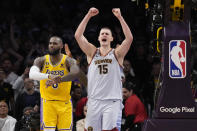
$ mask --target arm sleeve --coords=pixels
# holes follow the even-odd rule
[[[39,68],[38,67],[34,65],[34,66],[31,67],[29,74],[29,78],[31,79],[40,81],[41,80],[48,79],[48,75],[50,74],[41,73]]]

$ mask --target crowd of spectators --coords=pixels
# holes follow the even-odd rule
[[[98,45],[98,41],[95,41],[98,33],[98,29],[102,26],[109,26],[113,31],[115,38],[112,47],[116,47],[123,39],[122,31],[118,22],[113,16],[111,10],[114,7],[118,7],[122,10],[122,14],[132,31],[134,38],[133,43],[124,63],[124,71],[125,79],[122,80],[127,83],[132,81],[134,93],[138,96],[145,106],[148,115],[150,118],[154,105],[154,92],[158,85],[158,81],[161,65],[160,58],[152,49],[151,38],[147,27],[149,23],[145,10],[144,1],[134,0],[117,1],[109,0],[102,1],[102,0],[41,0],[19,0],[15,1],[9,0],[1,0],[0,3],[0,83],[0,100],[4,100],[7,104],[0,102],[0,108],[8,108],[8,114],[14,117],[12,121],[17,120],[17,126],[16,130],[21,130],[18,128],[30,128],[30,126],[37,128],[36,124],[36,120],[39,119],[37,113],[39,114],[39,105],[40,101],[39,92],[39,82],[28,79],[29,70],[34,59],[47,53],[49,36],[57,35],[61,37],[65,43],[67,43],[72,53],[73,57],[77,59],[82,70],[86,73],[88,65],[85,56],[78,46],[74,37],[74,33],[79,23],[87,12],[89,8],[93,6],[99,9],[100,12],[98,16],[92,19],[88,25],[85,34],[90,41],[96,45]],[[75,122],[85,117],[83,113],[84,107],[87,100],[87,91],[76,80],[73,84],[71,93],[74,110],[74,120]],[[193,18],[191,22],[192,35],[192,86],[194,97],[197,97],[197,75],[197,43],[196,38],[193,37],[197,32],[197,21]],[[33,124],[29,122],[29,117],[35,120]],[[196,19],[197,13],[192,13],[192,17]]]

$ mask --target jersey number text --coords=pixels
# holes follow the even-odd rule
[[[101,74],[107,74],[108,72],[108,65],[106,64],[102,65],[98,65],[100,75]]]

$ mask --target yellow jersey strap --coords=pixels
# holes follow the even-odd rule
[[[67,55],[62,54],[63,56],[61,60],[61,61],[54,65],[52,63],[50,59],[50,55],[48,54],[46,55],[45,56],[46,60],[45,58],[45,63],[46,65],[50,65],[54,67],[60,65],[61,64],[65,64],[66,61],[65,61],[67,57]]]

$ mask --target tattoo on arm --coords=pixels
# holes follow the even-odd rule
[[[67,67],[71,68],[70,69],[70,73],[71,72],[78,75],[74,76],[75,77],[77,77],[80,82],[83,86],[87,87],[87,78],[85,74],[85,73],[80,70],[78,64],[77,66],[77,61],[74,59],[70,57],[67,57],[66,62]]]
[[[77,65],[77,61],[74,59],[70,57],[67,57],[66,62],[67,67],[71,68],[73,65]]]
[[[33,65],[34,65],[40,68],[41,69],[43,67],[45,59],[44,55],[43,57],[39,57],[35,59]]]

